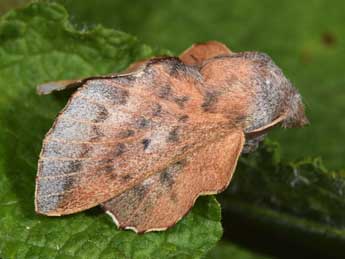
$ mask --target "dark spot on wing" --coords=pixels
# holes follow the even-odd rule
[[[113,180],[117,180],[118,176],[118,175],[113,169],[109,171],[108,170],[109,176],[109,178]]]
[[[144,150],[146,150],[148,147],[151,141],[150,139],[146,139],[146,138],[142,140],[142,142]]]
[[[169,97],[171,94],[171,86],[169,85],[165,85],[161,86],[158,90],[158,97],[165,99],[169,99]]]
[[[125,84],[130,87],[133,87],[137,78],[133,75],[126,75],[124,76],[120,76],[116,77],[116,80],[121,83],[124,84]]]
[[[172,186],[175,181],[174,182],[173,176],[169,170],[170,169],[167,169],[163,171],[160,175],[160,179],[159,179],[161,184],[162,184],[169,187]]]
[[[172,89],[170,85],[162,85],[158,90],[158,94],[157,92],[158,97],[162,98],[163,99],[175,102],[179,107],[183,108],[185,104],[189,99],[189,97],[187,96],[176,96],[172,91]]]
[[[189,118],[189,116],[187,115],[181,115],[178,119],[178,121],[182,122],[186,122]]]
[[[145,118],[146,117],[140,117],[137,121],[136,123],[138,128],[140,129],[147,128],[150,124],[150,120]]]
[[[108,166],[104,166],[102,169],[102,171],[104,171],[106,173],[112,173],[114,171],[114,166],[112,165],[106,165]],[[113,174],[111,174],[111,177],[114,178],[115,174],[113,177]]]
[[[175,178],[176,176],[181,170],[184,166],[185,165],[185,161],[183,160],[178,162],[177,162],[168,167],[163,171],[161,172],[160,177],[160,183],[165,186],[170,188],[175,182]]]
[[[82,166],[82,162],[79,160],[71,160],[73,161],[69,161],[68,168],[65,173],[67,174],[76,172],[80,171]]]
[[[206,92],[204,96],[203,102],[201,106],[202,107],[204,111],[209,111],[212,105],[217,102],[217,97],[216,93],[212,92]]]
[[[121,175],[121,179],[123,182],[127,182],[132,179],[132,176],[128,174],[124,175]]]
[[[162,110],[162,106],[159,104],[157,103],[153,105],[152,114],[154,116],[159,116]]]
[[[107,159],[101,160],[97,162],[97,169],[94,171],[98,174],[108,174],[114,172],[115,167],[114,166],[114,160],[109,158],[110,159]],[[113,156],[113,155],[110,151],[107,155],[109,156]]]
[[[96,125],[92,125],[92,131],[94,136],[90,138],[90,141],[97,141],[101,138],[105,136],[104,135],[101,131],[99,127]]]
[[[106,90],[102,93],[104,97],[105,97],[114,104],[125,104],[127,101],[129,94],[128,90],[123,89],[118,87],[116,87],[109,85]]]
[[[196,80],[200,80],[201,76],[199,72],[195,69],[189,66],[184,64],[178,57],[160,57],[156,58],[150,59],[144,71],[146,72],[150,71],[151,66],[155,64],[162,64],[169,75],[175,77],[173,78],[179,79],[186,76],[186,75],[191,76]]]
[[[98,164],[97,172],[102,173],[109,173],[114,171],[114,163],[113,159],[105,159],[98,162],[99,166]],[[112,156],[112,154],[110,153],[107,155]]]
[[[176,102],[179,106],[179,107],[183,108],[185,104],[189,99],[189,97],[187,96],[179,96],[181,97],[176,97],[174,98],[175,104]]]
[[[176,168],[177,167],[180,171],[187,163],[186,159],[183,159],[179,161],[174,164]]]
[[[111,164],[113,163],[113,159],[109,158],[108,159],[104,159],[99,162],[101,166],[102,165],[106,165]]]
[[[126,148],[125,144],[121,143],[118,143],[115,148],[115,154],[113,155],[118,156],[119,156],[123,154],[124,153]]]
[[[184,63],[182,63],[182,62],[179,58],[175,57],[170,57],[168,60],[167,58],[164,64],[167,66],[168,70],[168,72],[171,76],[175,76],[176,77],[180,72],[185,73],[186,73],[186,67]]]
[[[119,104],[123,105],[127,103],[128,98],[129,94],[128,90],[123,89],[119,88],[114,88],[114,102],[115,104]]]
[[[175,127],[174,129],[170,131],[168,137],[168,141],[174,142],[178,141],[179,137],[179,127]]]
[[[65,177],[63,180],[63,190],[65,191],[69,190],[73,188],[74,182],[75,182],[73,177]]]
[[[96,123],[105,121],[109,116],[109,113],[107,109],[102,105],[97,105],[99,109],[99,110],[96,115],[96,118],[92,120],[92,121]]]
[[[139,185],[135,187],[134,186],[133,191],[134,193],[137,198],[137,199],[141,200],[145,197],[145,193],[147,188],[146,187],[142,185]]]
[[[124,130],[120,132],[118,136],[121,138],[127,138],[133,136],[135,133],[135,131],[130,129],[126,129],[128,130]]]

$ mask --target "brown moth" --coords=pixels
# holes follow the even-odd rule
[[[128,68],[125,73],[94,77],[78,80],[52,82],[39,86],[38,93],[43,94],[72,87],[79,87],[62,110],[44,139],[38,165],[35,200],[36,212],[50,216],[58,216],[75,213],[100,205],[110,214],[118,227],[141,232],[164,230],[178,222],[191,208],[198,196],[220,193],[228,186],[240,155],[254,150],[270,128],[279,124],[285,127],[301,127],[307,123],[300,94],[285,77],[282,72],[266,54],[255,52],[232,53],[225,45],[218,42],[208,42],[203,44],[196,44],[177,57],[158,57],[136,63]]]

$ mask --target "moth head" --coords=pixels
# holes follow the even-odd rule
[[[282,126],[286,128],[297,127],[302,127],[310,123],[309,122],[309,121],[307,117],[306,117],[304,104],[303,104],[301,95],[299,93],[296,89],[292,87],[292,91],[290,96],[287,98],[286,117],[282,122]]]
[[[301,96],[298,91],[286,77],[281,70],[272,60],[267,54],[256,52],[246,52],[241,55],[250,61],[252,68],[252,86],[255,90],[254,99],[250,106],[247,124],[245,130],[247,142],[244,149],[244,153],[250,152],[256,149],[258,145],[263,139],[268,132],[272,128],[278,125],[288,128],[295,127],[301,127],[309,123],[305,111]]]
[[[279,122],[284,127],[301,127],[309,123],[305,113],[304,105],[302,101],[302,97],[298,91],[287,78],[282,71],[266,53],[250,52],[246,54],[252,61],[254,65],[254,69],[253,69],[256,81],[257,91],[256,89],[255,117],[260,118],[259,124],[261,127],[269,124],[273,122]]]

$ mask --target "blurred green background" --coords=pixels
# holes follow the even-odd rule
[[[301,129],[276,129],[270,134],[270,138],[281,143],[282,158],[287,161],[309,156],[321,156],[327,167],[333,170],[344,169],[345,141],[345,121],[342,117],[345,113],[345,2],[338,0],[333,1],[319,0],[303,1],[297,0],[283,1],[265,0],[261,1],[245,0],[184,1],[180,0],[161,1],[119,0],[56,0],[67,8],[71,15],[72,22],[82,29],[92,27],[98,24],[130,33],[152,46],[168,49],[177,54],[196,42],[216,40],[226,43],[233,51],[257,50],[268,53],[301,92],[306,106],[307,114],[311,122],[309,127]],[[254,254],[241,251],[236,256],[226,243],[222,243],[209,256],[213,258],[258,258]],[[0,13],[4,13],[8,9],[25,4],[28,0],[0,0]]]

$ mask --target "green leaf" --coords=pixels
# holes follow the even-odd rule
[[[37,160],[43,137],[52,124],[55,117],[67,101],[68,94],[62,93],[46,96],[36,96],[35,89],[37,84],[47,81],[81,77],[108,73],[122,70],[133,61],[161,53],[140,42],[135,38],[125,33],[96,26],[91,30],[78,31],[69,22],[67,13],[59,4],[35,3],[23,9],[10,12],[0,20],[0,155],[0,257],[4,259],[11,258],[168,258],[199,258],[205,254],[222,235],[219,205],[213,197],[201,197],[190,213],[174,227],[167,231],[138,235],[130,231],[118,231],[111,219],[97,208],[73,215],[57,218],[36,215],[34,211],[34,190]]]

